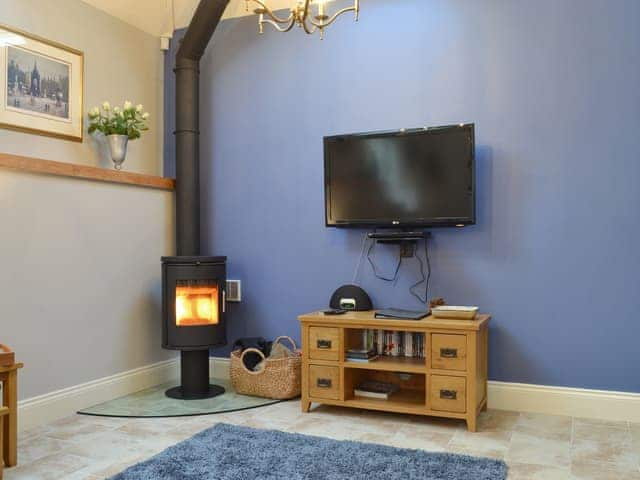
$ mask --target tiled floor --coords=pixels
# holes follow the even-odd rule
[[[566,417],[518,413],[494,410],[483,414],[480,420],[478,433],[468,433],[461,422],[320,406],[307,415],[300,412],[299,402],[294,401],[246,411],[206,416],[157,419],[126,419],[82,416],[76,415],[35,430],[23,433],[19,442],[19,467],[6,470],[5,480],[40,480],[93,480],[105,478],[157,453],[167,447],[219,422],[282,430],[341,439],[348,439],[435,451],[445,451],[504,459],[510,466],[510,480],[530,479],[551,480],[561,479],[640,480],[640,425],[623,422],[605,422]]]

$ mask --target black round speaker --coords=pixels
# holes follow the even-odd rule
[[[336,290],[333,294],[330,301],[330,307],[333,309],[340,309],[358,311],[366,311],[374,309],[369,295],[360,287],[355,285],[343,285]]]

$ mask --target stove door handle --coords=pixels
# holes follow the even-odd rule
[[[225,313],[226,311],[226,290],[223,289],[222,292],[222,312]]]

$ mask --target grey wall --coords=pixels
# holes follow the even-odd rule
[[[12,346],[25,367],[20,376],[19,398],[28,398],[160,361],[173,355],[160,349],[160,256],[174,253],[173,194],[169,192],[23,173],[0,169],[0,342]],[[143,103],[152,115],[151,132],[132,144],[124,169],[157,175],[161,170],[162,54],[157,40],[77,0],[0,0],[0,22],[83,50],[85,54],[85,109],[105,99],[118,104],[126,99]],[[0,129],[0,151],[55,160],[113,168],[108,160],[101,156],[100,145],[90,137],[81,144]]]
[[[162,153],[162,108],[163,54],[159,47],[159,40],[78,0],[0,0],[0,23],[64,44],[82,51],[85,55],[84,102],[85,111],[107,99],[113,104],[121,104],[126,100],[143,104],[151,115],[150,130],[140,140],[130,143],[125,170],[153,174],[161,174],[163,165],[157,160]],[[112,167],[104,144],[87,135],[85,127],[85,139],[82,144],[19,133],[0,129],[0,151],[69,162]]]

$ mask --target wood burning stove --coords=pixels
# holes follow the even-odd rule
[[[197,399],[208,398],[224,393],[224,388],[209,384],[209,348],[226,345],[225,305],[226,257],[176,256],[178,257],[162,257],[163,321],[163,348],[181,351],[181,385],[167,390],[167,396],[182,399]]]
[[[189,399],[208,398],[224,392],[221,387],[209,385],[209,348],[226,344],[225,317],[225,297],[226,257],[200,257],[200,252],[199,111],[199,66],[200,60],[230,0],[200,0],[191,22],[176,54],[176,131],[176,235],[177,257],[163,257],[163,347],[181,351],[181,386],[167,390],[167,395],[174,398]]]

